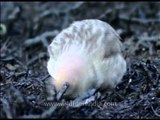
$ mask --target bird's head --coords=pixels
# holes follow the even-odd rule
[[[64,86],[65,82],[69,83],[71,91],[82,90],[88,88],[85,86],[89,86],[88,73],[89,75],[88,71],[90,66],[89,63],[89,59],[87,55],[85,55],[84,51],[79,49],[78,47],[70,47],[70,49],[68,49],[62,52],[63,53],[59,55],[56,60],[53,58],[51,56],[48,62],[48,66],[47,66],[49,74],[54,78],[52,81],[58,91],[59,90]]]

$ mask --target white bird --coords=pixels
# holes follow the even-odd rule
[[[60,90],[65,83],[66,82],[70,84],[70,86],[65,95],[70,96],[76,96],[80,95],[84,93],[91,88],[102,89],[114,88],[118,83],[120,83],[123,76],[126,71],[126,62],[121,53],[122,45],[120,38],[116,31],[108,24],[102,21],[95,19],[86,19],[88,20],[77,21],[71,24],[70,26],[59,33],[48,47],[49,56],[50,56],[47,66],[48,71],[52,78],[51,81],[55,86],[57,90]]]

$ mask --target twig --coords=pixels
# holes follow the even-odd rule
[[[11,86],[10,90],[10,94],[13,95],[14,99],[15,102],[23,104],[24,102],[23,94],[17,89],[13,86]]]
[[[65,83],[61,90],[62,91],[59,91],[56,97],[57,101],[59,101],[62,97],[69,87],[69,84],[67,83]]]
[[[6,50],[6,51],[9,45],[9,42],[10,42],[10,38],[6,39],[6,41],[3,44],[2,43],[0,43],[0,47],[1,47],[0,50],[1,51],[1,58],[7,55],[6,54],[2,55],[3,53],[5,53]],[[2,42],[2,41],[1,42]]]
[[[50,77],[50,75],[48,73],[47,75],[43,77],[40,81],[43,81]]]
[[[26,65],[23,63],[18,59],[14,56],[12,54],[13,59],[26,70],[28,69],[27,65]]]
[[[5,61],[12,61],[13,60],[20,65],[23,69],[27,70],[28,69],[27,65],[26,65],[23,63],[16,57],[10,53],[10,56],[6,58],[0,60]]]
[[[27,62],[27,66],[31,65],[32,64],[37,61],[37,60],[42,58],[46,56],[46,53],[42,53],[40,54],[37,56],[36,56]]]
[[[42,19],[42,18],[47,16],[50,15],[59,15],[63,13],[64,14],[68,13],[74,10],[75,10],[84,4],[86,2],[78,2],[73,6],[69,7],[68,9],[62,10],[53,10],[52,8],[48,10],[46,10],[43,12],[41,13],[43,14],[41,14],[34,19],[35,22],[37,22]]]
[[[47,47],[48,46],[47,37],[54,37],[60,32],[56,30],[53,31],[49,31],[42,34],[34,38],[26,40],[24,43],[25,46],[28,47],[36,44],[40,42],[42,42],[45,47]]]
[[[102,19],[106,17],[106,15],[112,13],[113,11],[122,9],[126,6],[122,5],[113,9],[108,9],[102,14],[98,17],[98,19]]]
[[[106,15],[112,12],[112,9],[109,9],[104,12],[106,13],[101,14],[98,18],[98,19],[102,19],[106,17]]]
[[[72,7],[71,7],[67,10],[64,12],[69,12],[78,8],[84,4],[86,2],[78,2]]]
[[[160,117],[160,113],[159,115],[154,109],[152,105],[151,104],[151,108],[154,113],[157,117]]]
[[[133,49],[133,51],[136,51],[139,46],[142,45],[145,47],[149,48],[149,54],[152,55],[153,53],[153,44],[152,46],[151,42],[155,42],[158,41],[156,42],[160,41],[160,35],[155,35],[157,36],[149,36],[151,37],[147,36],[142,36],[138,37],[138,41],[139,40],[136,45]]]
[[[20,7],[19,6],[17,7],[13,10],[12,15],[11,13],[8,17],[8,19],[12,20],[17,19],[21,11]]]
[[[18,117],[21,118],[31,118],[35,119],[40,118],[47,118],[51,117],[53,113],[54,113],[57,108],[57,106],[53,106],[51,107],[47,110],[45,111],[40,115],[25,115]]]
[[[140,39],[142,41],[156,41],[160,40],[160,35],[156,35],[158,36],[149,36],[151,37],[147,36],[141,36],[137,38]]]
[[[2,100],[1,98],[3,108],[5,113],[6,113],[6,117],[9,119],[12,119],[13,118],[10,110],[11,110],[11,109],[7,100],[3,98]]]
[[[119,19],[128,21],[137,22],[142,24],[155,23],[160,23],[160,19],[147,19],[135,18],[131,18],[123,15],[119,15]]]

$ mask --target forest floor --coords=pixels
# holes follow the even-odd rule
[[[116,118],[160,118],[160,6],[160,2],[98,2],[29,2],[1,2],[1,7],[0,16],[1,20],[0,33],[0,43],[1,47],[0,56],[1,54],[0,63],[0,118],[109,118],[107,119]],[[48,94],[49,76],[46,66],[49,55],[48,57],[47,47],[58,33],[63,29],[69,26],[73,21],[87,19],[92,19],[90,18],[103,20],[113,26],[120,35],[124,46],[124,55],[127,62],[127,71],[123,78],[121,83],[117,85],[114,91],[107,92],[103,95],[98,91],[81,102],[86,104],[76,106],[67,104],[64,106],[53,104],[57,102],[61,103],[68,102],[70,104],[76,100],[66,100],[63,98],[63,94],[65,87],[58,93],[52,96]],[[51,85],[49,89],[53,89]]]

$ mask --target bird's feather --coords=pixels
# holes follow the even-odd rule
[[[103,88],[108,87],[115,87],[122,79],[123,75],[126,71],[126,62],[121,54],[122,46],[119,35],[117,33],[110,25],[105,22],[99,20],[91,19],[86,20],[77,21],[72,24],[67,28],[61,31],[61,33],[56,36],[48,48],[49,56],[50,56],[47,67],[50,74],[55,79],[53,84],[59,84],[56,86],[60,87],[67,81],[72,85],[69,93],[75,93],[75,88],[80,93],[94,86],[98,88],[103,87]],[[64,72],[64,76],[60,74]]]

